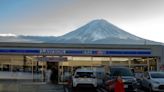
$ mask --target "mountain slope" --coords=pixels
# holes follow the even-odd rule
[[[130,34],[126,32],[111,24],[104,20],[95,20],[82,27],[78,29],[63,36],[61,37],[67,39],[72,39],[77,38],[77,39],[85,41],[88,37],[89,40],[89,38],[93,40],[92,41],[98,40],[110,37],[115,38],[126,39],[130,38],[131,39],[139,40],[141,38],[135,37],[136,36]]]
[[[160,44],[157,42],[155,42],[147,40],[141,38],[131,34],[117,27],[112,24],[107,22],[107,21],[100,19],[102,20],[96,20],[92,21],[76,30],[66,34],[62,36],[57,38],[54,42],[61,43],[84,43],[101,44],[146,44]]]
[[[70,43],[87,44],[159,44],[157,45],[161,44],[161,43],[148,40],[138,37],[123,30],[106,21],[106,20],[101,19],[99,20],[94,20],[79,28],[62,36],[57,37],[51,36],[22,36],[24,35],[18,36],[0,36],[0,42],[16,42],[39,43]]]

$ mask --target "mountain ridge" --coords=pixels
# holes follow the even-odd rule
[[[152,41],[148,40],[138,37],[123,30],[108,22],[105,20],[102,19],[98,20],[94,20],[73,31],[66,34],[57,38],[55,41],[55,42],[60,43],[81,43],[85,44],[86,43],[99,44],[145,44],[145,40],[146,40],[147,44],[157,44],[157,42]]]
[[[11,42],[26,42],[43,43],[68,43],[93,44],[162,44],[159,42],[152,41],[145,39],[141,38],[128,32],[127,32],[112,24],[103,19],[98,19],[87,23],[79,28],[71,32],[65,34],[61,36],[56,37],[54,36],[25,36],[21,35],[17,36],[12,36],[14,35],[4,37],[0,36],[0,42],[6,42],[4,41]]]

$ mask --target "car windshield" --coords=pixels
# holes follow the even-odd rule
[[[131,70],[127,68],[111,68],[110,72],[111,74],[111,76],[117,76],[115,75],[120,74],[122,76],[133,76],[133,74]]]
[[[150,74],[152,78],[164,78],[164,73],[152,73]]]
[[[76,76],[81,77],[93,77],[93,72],[78,72],[77,71]]]

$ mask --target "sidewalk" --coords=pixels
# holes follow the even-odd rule
[[[64,90],[63,85],[57,85],[44,83],[38,82],[23,81],[15,80],[0,80],[0,92],[64,92]]]
[[[39,73],[34,73],[33,76],[31,72],[16,72],[4,71],[0,71],[0,79],[33,79],[33,78],[37,79],[41,79],[42,77],[43,76]]]

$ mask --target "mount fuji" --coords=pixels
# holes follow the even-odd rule
[[[108,22],[107,21],[102,19],[97,19],[99,20],[94,20],[79,28],[73,31],[62,36],[57,37],[49,36],[22,36],[24,35],[18,36],[10,36],[8,37],[0,36],[0,42],[27,42],[32,43],[30,42],[39,43],[60,43],[85,44],[159,44],[157,45],[161,44],[161,43],[144,39],[136,36],[125,31]]]
[[[138,37],[123,30],[106,21],[106,20],[101,19],[99,20],[94,20],[83,26],[77,29],[76,30],[59,37],[58,37],[52,42],[61,43],[74,43],[91,44],[160,44],[160,43],[148,40]]]

